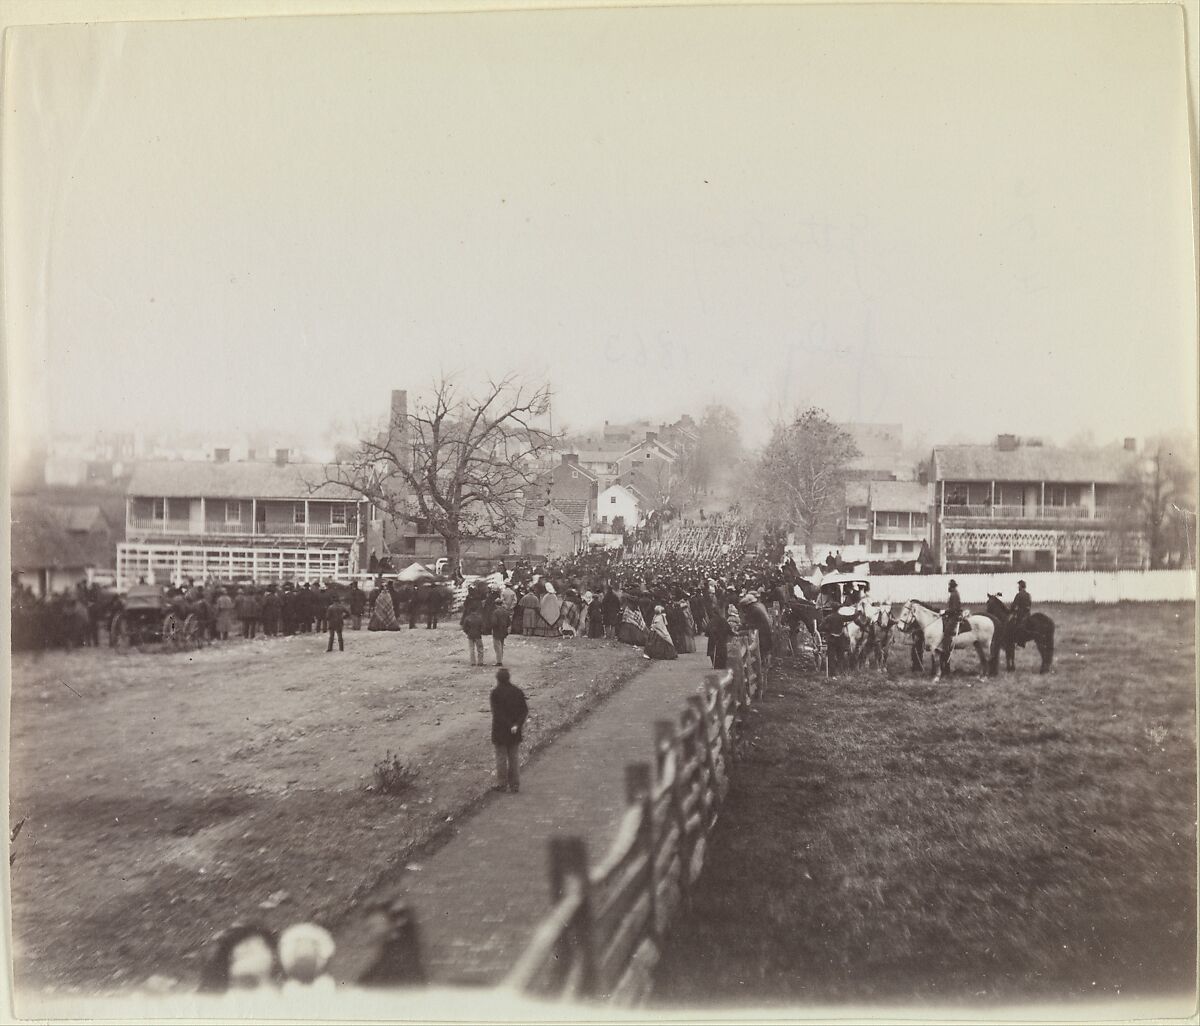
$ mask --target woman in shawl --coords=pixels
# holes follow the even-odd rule
[[[559,624],[561,636],[576,637],[580,633],[581,619],[581,608],[577,601],[577,595],[572,591],[568,591],[562,601]]]
[[[696,629],[692,616],[689,603],[686,598],[682,598],[676,604],[678,610],[680,622],[680,644],[675,645],[680,654],[697,652],[695,639]]]
[[[377,591],[377,595],[368,625],[368,631],[392,631],[399,630],[399,625],[395,611],[395,606],[392,591],[390,586],[391,582],[387,582],[385,586]]]
[[[663,606],[659,605],[655,607],[654,615],[645,647],[644,654],[651,659],[673,660],[677,658],[677,653],[671,638]]]
[[[647,633],[644,619],[635,601],[631,598],[627,600],[617,632],[617,638],[620,642],[641,647],[645,645],[647,640]]]

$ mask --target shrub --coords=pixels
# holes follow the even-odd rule
[[[371,789],[378,793],[387,794],[399,794],[413,788],[417,775],[417,769],[409,763],[401,760],[399,754],[394,754],[389,750],[383,759],[375,764],[373,770],[374,783]]]

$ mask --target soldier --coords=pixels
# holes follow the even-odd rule
[[[962,606],[955,579],[950,579],[948,586],[949,592],[946,607],[943,613],[943,634],[940,647],[944,657],[948,658],[952,649],[953,639],[957,631],[959,622],[962,616]]]
[[[1031,607],[1032,601],[1031,596],[1026,589],[1026,583],[1023,579],[1018,584],[1018,592],[1012,601],[1012,608],[1014,629],[1021,630],[1031,613]]]

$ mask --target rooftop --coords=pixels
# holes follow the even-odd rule
[[[935,480],[1082,483],[1121,483],[1137,455],[1121,448],[1084,450],[1052,447],[1019,445],[1012,449],[1001,450],[994,445],[959,445],[938,447],[933,449],[933,475]]]
[[[360,496],[347,487],[331,484],[318,485],[325,479],[327,466],[320,463],[231,462],[153,461],[138,464],[128,487],[128,495],[173,498],[202,497],[211,498],[318,499],[358,500]]]
[[[882,512],[928,512],[932,502],[933,492],[933,485],[904,481],[869,481],[870,500],[870,510]]]

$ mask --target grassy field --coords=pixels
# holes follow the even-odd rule
[[[957,675],[937,685],[908,673],[906,651],[894,652],[890,677],[866,670],[829,682],[784,663],[757,713],[708,857],[694,907],[676,926],[660,967],[656,1000],[664,1004],[1012,1001],[1154,995],[1192,990],[1196,961],[1196,779],[1194,606],[1165,604],[1043,608],[1059,623],[1055,672],[1038,677],[1034,648],[1017,652],[1018,671],[979,684],[967,659]]]
[[[154,973],[187,987],[195,982],[200,949],[214,932],[245,916],[278,928],[308,917],[335,927],[356,900],[488,789],[493,762],[487,694],[494,683],[492,667],[471,668],[462,631],[452,623],[437,631],[347,632],[347,652],[326,654],[324,635],[227,643],[194,653],[118,654],[108,649],[15,656],[13,668],[10,811],[13,823],[24,819],[11,876],[16,977],[19,987],[91,992],[138,985]],[[532,750],[645,665],[637,651],[616,643],[513,638],[505,662],[530,699],[526,750]],[[418,774],[412,791],[395,797],[366,793],[373,766],[389,749],[415,764]]]

